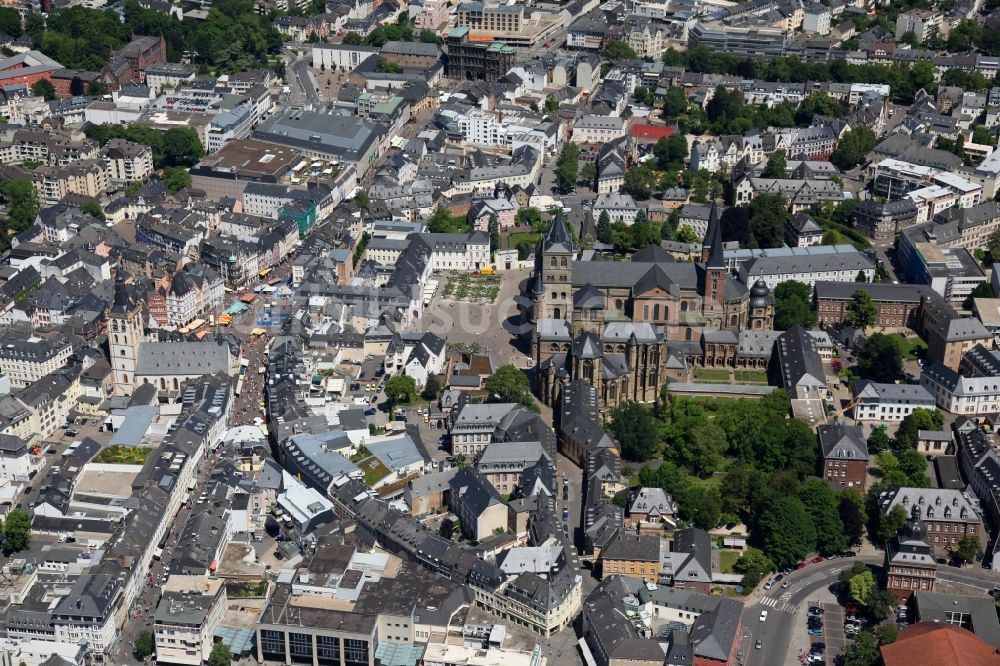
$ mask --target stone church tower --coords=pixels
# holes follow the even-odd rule
[[[131,395],[135,382],[135,373],[138,360],[139,346],[144,335],[144,319],[142,304],[136,300],[132,291],[125,282],[124,273],[120,268],[117,273],[113,303],[110,309],[108,327],[109,359],[113,375],[113,389],[115,395]]]

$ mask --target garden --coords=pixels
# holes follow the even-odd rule
[[[98,463],[132,465],[143,465],[153,449],[146,447],[133,447],[121,445],[113,445],[107,447],[102,450],[94,457],[93,462]]]
[[[501,278],[497,275],[472,275],[471,273],[453,272],[448,274],[448,280],[443,293],[444,298],[460,301],[475,302],[494,302],[500,294]]]

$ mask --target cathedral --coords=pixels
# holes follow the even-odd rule
[[[750,289],[732,277],[723,257],[721,229],[717,208],[713,204],[700,262],[679,262],[655,244],[633,254],[630,261],[582,260],[564,219],[558,215],[536,248],[534,272],[527,286],[530,305],[523,314],[532,327],[531,344],[537,370],[537,388],[544,403],[555,405],[562,383],[581,378],[595,387],[602,410],[626,401],[650,402],[656,400],[671,370],[676,376],[704,358],[703,341],[707,332],[727,331],[731,337],[744,330],[771,330],[773,321],[773,300],[765,284],[756,284]]]

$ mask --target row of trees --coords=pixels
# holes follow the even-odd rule
[[[136,34],[162,36],[166,39],[169,60],[178,62],[185,53],[202,70],[233,71],[268,65],[269,56],[279,53],[282,45],[281,35],[273,27],[273,15],[266,16],[256,13],[252,0],[221,0],[213,5],[204,21],[179,21],[163,12],[143,8],[136,0],[127,0],[121,17],[115,10],[98,10],[77,6],[55,9],[47,17],[36,13],[27,15],[23,31],[32,37],[35,47],[67,67],[98,71],[103,68],[112,50],[120,48]],[[0,25],[6,24],[0,16]]]
[[[204,148],[195,129],[188,127],[176,127],[163,132],[143,125],[133,124],[127,126],[91,123],[87,125],[84,131],[88,138],[98,141],[102,146],[114,138],[123,139],[150,146],[153,152],[154,166],[159,169],[189,167],[197,163],[205,154]]]
[[[602,211],[598,218],[596,229],[596,235],[599,242],[614,245],[616,251],[623,252],[632,248],[644,248],[651,244],[658,244],[660,240],[670,238],[663,235],[666,226],[649,220],[645,211],[640,209],[633,224],[629,225],[619,221],[611,222],[610,217],[606,211]]]
[[[901,63],[891,65],[873,64],[852,64],[843,59],[833,59],[825,62],[813,61],[804,61],[796,56],[757,59],[711,50],[704,46],[698,46],[682,52],[671,49],[664,54],[663,62],[670,66],[679,66],[693,72],[731,75],[777,82],[802,83],[812,81],[850,83],[884,83],[890,85],[895,101],[902,103],[911,103],[917,90],[922,88],[931,92],[936,89],[934,66],[930,61],[922,60],[913,64]],[[1000,40],[997,40],[997,53],[1000,53]],[[992,41],[992,35],[982,41]]]

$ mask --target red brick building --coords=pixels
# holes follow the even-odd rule
[[[818,427],[818,431],[823,460],[823,478],[837,490],[847,487],[853,487],[863,494],[865,490],[867,469],[869,459],[866,440],[861,426],[851,426],[835,424]]]
[[[110,89],[116,89],[127,83],[143,84],[145,80],[145,70],[150,66],[166,62],[166,45],[163,37],[143,36],[134,36],[131,42],[121,49],[113,53],[101,74],[101,81]]]
[[[885,565],[886,575],[886,589],[895,596],[899,602],[906,603],[915,591],[934,591],[937,567],[932,547],[928,541],[926,530],[919,517],[919,513],[915,511],[912,519],[908,520],[887,545]]]
[[[62,69],[62,65],[54,60],[37,51],[32,50],[0,60],[0,88],[16,84],[22,83],[30,87],[42,79],[50,79],[52,72]]]

